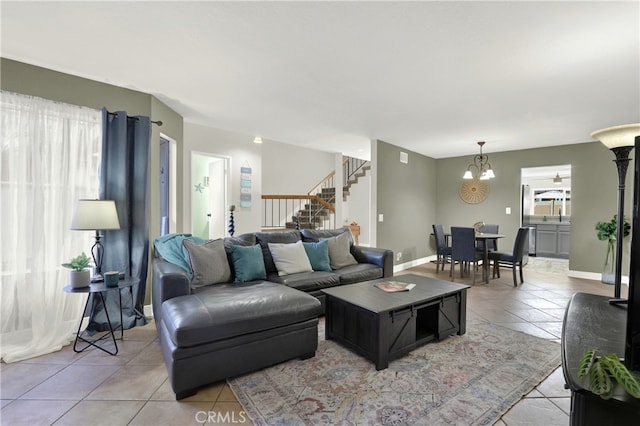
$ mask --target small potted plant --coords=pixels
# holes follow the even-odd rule
[[[81,254],[76,257],[71,259],[69,263],[63,263],[62,266],[71,269],[69,283],[72,288],[82,288],[90,285],[90,270],[88,269],[91,265],[91,261],[83,251]]]
[[[614,269],[615,263],[615,243],[617,239],[617,215],[614,215],[611,221],[607,222],[598,222],[595,228],[597,232],[597,238],[602,241],[607,241],[607,253],[605,258],[605,262],[602,275],[602,282],[608,284],[614,284],[614,277],[615,273]],[[624,217],[622,229],[623,233],[623,237],[627,237],[630,233],[630,222]]]

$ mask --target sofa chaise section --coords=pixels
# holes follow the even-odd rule
[[[162,303],[158,328],[160,342],[170,381],[178,400],[195,393],[199,387],[225,379],[257,370],[294,358],[306,358],[314,356],[317,346],[317,329],[320,304],[316,299],[305,293],[274,283],[264,281],[238,284],[231,283],[217,285],[214,291],[197,291],[193,294],[172,298]]]

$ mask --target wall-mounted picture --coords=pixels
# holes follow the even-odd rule
[[[241,168],[240,193],[241,193],[240,200],[240,207],[245,208],[250,208],[252,204],[251,201],[251,178],[252,170],[247,161]]]

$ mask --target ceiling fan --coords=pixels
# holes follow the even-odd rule
[[[560,176],[559,173],[556,173],[556,175],[552,180],[553,184],[559,185],[562,184],[564,179],[570,179],[571,175],[570,174],[566,176]]]

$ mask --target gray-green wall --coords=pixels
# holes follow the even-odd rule
[[[601,273],[607,245],[596,238],[595,225],[598,221],[608,221],[617,211],[617,173],[612,153],[599,142],[591,142],[553,147],[493,153],[488,154],[497,178],[489,180],[490,192],[484,203],[467,204],[458,195],[463,172],[472,161],[472,156],[433,159],[381,141],[377,141],[378,156],[377,175],[377,213],[384,213],[384,221],[377,223],[376,245],[403,253],[402,259],[394,263],[405,263],[435,254],[435,248],[430,237],[432,223],[442,223],[446,230],[452,226],[472,226],[475,222],[498,223],[506,238],[500,241],[500,248],[512,249],[517,228],[520,224],[521,168],[567,164],[572,164],[572,206],[569,268],[573,271]],[[625,215],[630,219],[632,202],[633,174],[631,166],[626,181]],[[629,238],[625,242],[623,274],[628,272]],[[405,165],[399,162],[400,151],[409,152],[409,163]],[[506,214],[506,207],[511,207],[511,215]]]
[[[377,192],[377,214],[383,214],[383,222],[377,222],[376,231],[376,245],[393,250],[395,255],[401,251],[403,257],[399,260],[394,259],[395,264],[407,262],[433,254],[429,237],[432,232],[432,224],[437,222],[436,209],[436,160],[382,141],[377,141],[377,162],[376,166]],[[400,152],[408,153],[408,164],[400,163]]]
[[[66,103],[98,109],[105,107],[110,111],[124,110],[130,115],[141,115],[148,116],[155,121],[162,120],[163,126],[152,125],[150,160],[149,166],[151,183],[150,188],[150,240],[158,236],[160,227],[159,206],[159,141],[161,133],[176,141],[177,147],[177,168],[176,175],[180,181],[183,174],[182,168],[183,160],[183,122],[182,117],[153,96],[148,94],[58,72],[0,57],[0,89]],[[177,191],[177,205],[182,205],[182,191]],[[182,210],[178,209],[177,223],[182,225]],[[147,304],[150,292],[147,290]]]
[[[489,180],[490,194],[484,202],[474,205],[465,203],[457,194],[462,174],[472,160],[472,156],[441,159],[437,160],[437,218],[445,227],[462,224],[471,225],[477,221],[500,224],[500,231],[508,236],[500,244],[501,248],[512,249],[516,229],[520,224],[520,174],[522,168],[529,167],[571,164],[571,193],[572,207],[569,269],[574,271],[601,272],[607,244],[596,239],[595,224],[599,221],[608,221],[617,212],[617,173],[612,153],[598,141],[578,144],[488,154],[497,178]],[[626,216],[630,217],[632,198],[628,189],[626,200]],[[632,171],[627,176],[627,188],[632,188]],[[505,207],[511,207],[511,216],[505,213]],[[628,241],[625,259],[629,260]]]

